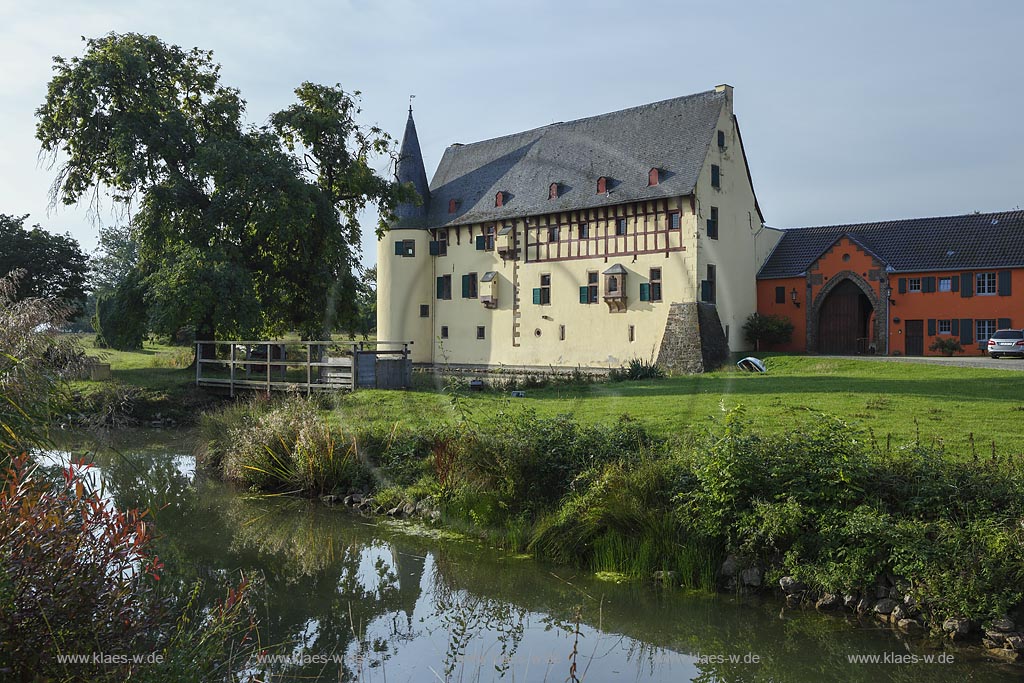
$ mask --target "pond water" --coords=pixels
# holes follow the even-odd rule
[[[241,572],[257,579],[261,640],[277,661],[254,665],[262,680],[457,681],[567,681],[574,660],[576,678],[586,682],[637,681],[993,681],[1020,680],[1024,669],[979,658],[976,651],[943,649],[934,643],[907,639],[881,626],[799,610],[784,610],[778,602],[689,593],[648,584],[608,582],[571,568],[548,565],[421,525],[368,517],[304,500],[250,496],[196,473],[187,437],[163,437],[154,444],[135,434],[132,445],[100,450],[95,456],[106,492],[119,506],[150,507],[161,535],[157,549],[166,566],[162,583],[183,587],[200,578],[208,587],[207,601],[223,596],[223,582],[237,579]],[[857,656],[877,657],[879,663],[852,663]]]

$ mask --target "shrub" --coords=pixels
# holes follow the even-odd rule
[[[763,316],[757,313],[753,313],[748,318],[743,327],[744,338],[759,351],[762,344],[771,345],[788,343],[791,339],[794,329],[793,323],[788,317],[779,315],[771,315]]]
[[[963,352],[963,347],[958,339],[951,337],[943,337],[941,336],[936,338],[934,342],[929,346],[929,350],[939,352],[946,356],[952,356],[955,354]]]
[[[608,376],[609,380],[615,381],[654,379],[662,379],[665,375],[664,370],[653,361],[647,361],[638,358],[634,358],[625,365],[619,368],[614,368],[610,371]]]

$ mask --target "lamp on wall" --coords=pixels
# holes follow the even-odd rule
[[[888,301],[890,306],[896,306],[896,301],[891,297],[892,293],[892,288],[890,285],[886,285],[884,289],[884,293]]]
[[[800,307],[800,302],[796,299],[798,299],[798,292],[796,288],[791,289],[791,300],[794,305],[798,308]]]

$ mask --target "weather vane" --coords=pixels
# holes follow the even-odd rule
[[[417,96],[414,94],[410,94],[409,97],[409,108],[410,114],[412,111],[412,100]]]

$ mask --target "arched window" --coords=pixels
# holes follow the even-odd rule
[[[504,192],[500,191],[495,194],[495,207],[502,207],[504,200]]]
[[[458,201],[455,199],[450,199],[448,207],[448,213],[453,215],[456,211],[458,206]]]
[[[649,170],[649,176],[648,185],[653,186],[658,185],[660,180],[660,169],[655,167]]]
[[[597,185],[597,194],[603,194],[607,192],[607,178],[603,176],[598,178]]]
[[[549,199],[553,199],[558,198],[559,194],[559,183],[551,183],[549,190]]]

